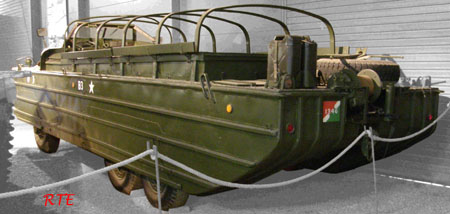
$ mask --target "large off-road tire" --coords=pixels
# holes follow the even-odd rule
[[[112,170],[108,171],[108,176],[114,188],[120,192],[124,193],[125,194],[130,195],[131,191],[133,190],[142,188],[142,182],[139,176],[130,171],[125,168],[120,167]],[[104,164],[105,162],[105,166],[109,166],[113,164],[111,161],[105,159]]]
[[[333,74],[341,71],[347,69],[355,72],[356,74],[365,69],[371,69],[375,71],[379,76],[382,82],[397,82],[400,77],[400,68],[398,64],[394,62],[388,61],[365,60],[347,59],[319,59],[317,62],[317,70],[321,72],[326,81]]]
[[[55,153],[58,149],[60,143],[60,139],[45,132],[43,130],[36,127],[34,127],[34,134],[36,143],[38,147],[42,152],[49,153]]]
[[[172,208],[180,207],[185,205],[189,195],[181,190],[175,189],[167,185],[160,183],[161,205],[161,210],[167,211]],[[143,178],[142,181],[144,189],[145,194],[148,200],[153,207],[158,208],[158,201],[156,181],[148,178]]]

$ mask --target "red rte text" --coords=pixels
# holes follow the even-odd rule
[[[56,200],[57,201],[58,201],[57,205],[60,206],[61,206],[61,202],[65,196],[65,205],[70,206],[71,206],[74,204],[69,202],[73,200],[74,199],[70,197],[75,195],[76,194],[71,194],[65,193],[67,194],[56,194],[57,198],[54,199],[55,195],[53,194],[47,194],[43,196],[45,199],[45,206],[50,205],[52,206],[56,204]],[[64,201],[63,204],[64,206]],[[59,196],[59,200],[58,198]],[[55,202],[53,202],[54,200]]]

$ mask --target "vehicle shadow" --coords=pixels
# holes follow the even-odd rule
[[[253,190],[239,189],[226,192],[220,194],[203,197],[191,197],[187,203],[194,211],[198,209],[205,210],[208,206],[215,207],[222,207],[233,210],[237,213],[240,211],[257,210],[263,211],[272,210],[284,210],[291,210],[296,209],[295,213],[307,213],[308,209],[317,211],[317,205],[331,202],[335,204],[348,201],[351,198],[371,199],[373,195],[373,179],[372,174],[360,169],[350,171],[339,174],[332,174],[320,173],[309,179],[283,187],[267,189],[259,189]],[[310,170],[301,170],[297,171],[281,171],[257,183],[274,183],[294,179],[312,171]],[[361,200],[358,210],[371,209],[373,205],[370,201]],[[381,192],[391,189],[389,185],[380,185],[378,189]],[[301,207],[303,211],[297,210]]]
[[[130,197],[116,191],[110,183],[106,173],[98,175],[95,175],[80,181],[60,187],[40,192],[17,197],[5,200],[2,208],[6,208],[11,213],[66,213],[70,212],[81,213],[144,213],[148,207],[135,205],[136,201],[142,201],[145,197],[134,194]],[[93,154],[66,142],[62,142],[58,151],[53,154],[47,154],[40,151],[36,148],[22,148],[18,149],[16,154],[10,159],[11,164],[7,188],[2,192],[29,188],[33,186],[39,186],[52,183],[70,178],[96,170],[104,167],[103,159]],[[64,193],[74,194],[71,206],[67,206],[64,197],[59,207],[57,194],[66,194]],[[54,206],[44,206],[45,198],[45,194],[55,194]]]

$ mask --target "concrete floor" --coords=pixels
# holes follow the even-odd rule
[[[373,177],[370,165],[340,174],[328,174],[322,173],[303,182],[280,188],[260,190],[235,190],[215,195],[203,197],[191,196],[185,207],[171,210],[170,213],[244,213],[359,213],[376,213],[376,201],[378,201],[378,213],[450,213],[450,188],[423,184],[394,179],[381,175],[377,175],[378,195],[376,200],[373,190]],[[70,185],[38,193],[0,200],[1,213],[106,213],[110,214],[157,213],[156,209],[152,208],[147,201],[142,190],[135,190],[130,197],[118,192],[110,184],[106,174],[102,174]],[[9,162],[9,172],[7,181],[0,185],[0,192],[4,192],[28,188],[51,183],[69,178],[98,169],[103,167],[103,159],[63,141],[57,153],[50,155],[40,152],[35,145],[31,126],[16,120],[13,121],[15,129],[12,133],[14,137],[13,148],[9,151],[14,155],[7,160],[0,160]],[[56,194],[62,194],[66,193],[75,194],[72,206],[63,205],[64,199],[61,206],[44,206],[44,195],[49,193]],[[260,183],[270,183],[291,179],[310,172],[308,169],[294,172],[280,172],[259,182]]]

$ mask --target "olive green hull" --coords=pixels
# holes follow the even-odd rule
[[[112,77],[43,71],[34,73],[34,78],[17,80],[17,100],[15,106],[15,113],[18,118],[35,126],[43,128],[47,132],[114,162],[129,158],[147,149],[146,142],[157,145],[160,152],[199,171],[222,180],[246,183],[254,182],[292,165],[300,165],[327,159],[332,154],[345,148],[363,129],[361,122],[350,114],[347,105],[348,94],[327,89],[279,90],[259,88],[249,88],[213,85],[211,89],[217,102],[205,99],[200,84],[176,80],[166,80],[137,77]],[[415,109],[399,112],[403,120],[389,124],[382,122],[383,118],[372,118],[374,127],[381,136],[397,137],[416,131],[430,122],[421,119],[431,113],[435,118],[437,113],[438,92],[430,92],[432,98],[424,98],[419,91],[407,90],[415,100],[416,104],[409,103],[411,99],[400,97],[396,104],[400,109],[404,106],[411,107],[419,103],[432,103],[418,113]],[[224,189],[187,173],[166,163],[162,163],[160,175],[162,182],[191,194],[199,195],[210,194]],[[323,123],[323,101],[341,101],[339,122]],[[148,157],[126,166],[131,170],[143,176],[154,177],[154,163]],[[296,128],[292,134],[287,132],[287,124],[291,124]],[[83,90],[77,90],[80,80],[84,85]],[[226,110],[229,103],[233,109],[230,114]],[[89,85],[94,85],[91,92]]]
[[[295,139],[296,134],[291,135],[284,133],[285,119],[296,124],[297,111],[289,105],[296,105],[297,99],[286,99],[279,91],[262,89],[256,90],[214,86],[213,90],[216,104],[204,98],[200,85],[172,80],[157,80],[138,78],[101,78],[93,76],[63,75],[56,72],[34,72],[34,83],[21,80],[17,82],[17,99],[15,112],[18,118],[36,126],[42,127],[49,133],[113,161],[118,161],[128,158],[145,150],[147,141],[157,145],[160,152],[207,174],[220,179],[232,181],[242,181],[259,173],[267,168],[271,174],[282,168],[281,163],[288,160],[288,154],[296,157],[301,146]],[[212,191],[216,186],[163,163],[161,176],[163,182],[182,189],[191,194],[200,194]],[[153,162],[147,158],[128,165],[130,169],[141,175],[153,177],[154,173]],[[302,109],[313,101],[318,108],[321,104],[320,99],[328,94],[322,90],[309,93],[318,95],[312,99],[305,98]],[[84,91],[77,91],[77,81],[84,81]],[[307,120],[316,121],[321,114],[304,114],[313,117]],[[89,92],[88,84],[92,81],[95,86],[93,94]],[[231,115],[225,111],[228,104],[234,106]],[[295,133],[300,133],[303,127],[299,127]],[[327,95],[337,97],[333,92]],[[343,126],[339,132],[344,133]],[[325,134],[319,136],[327,138]]]
[[[387,119],[378,115],[369,116],[368,121],[367,128],[372,127],[376,135],[386,138],[399,138],[416,133],[424,128],[434,121],[438,117],[439,95],[440,91],[436,89],[412,88],[396,88],[395,92],[396,96],[394,103],[394,113],[395,117]],[[367,156],[370,151],[369,139],[367,137],[365,142],[358,144],[354,147],[338,161],[324,171],[334,173],[341,172],[353,169],[371,162],[371,158]],[[376,160],[382,159],[398,153],[408,148],[433,134],[437,125],[435,125],[421,134],[411,139],[398,142],[383,142],[375,141],[375,154]],[[322,157],[318,159],[314,158],[307,162],[297,162],[297,165],[293,165],[292,169],[305,168],[317,169],[336,156],[339,151],[330,152],[328,157]],[[383,96],[375,105],[382,106],[385,104]]]

